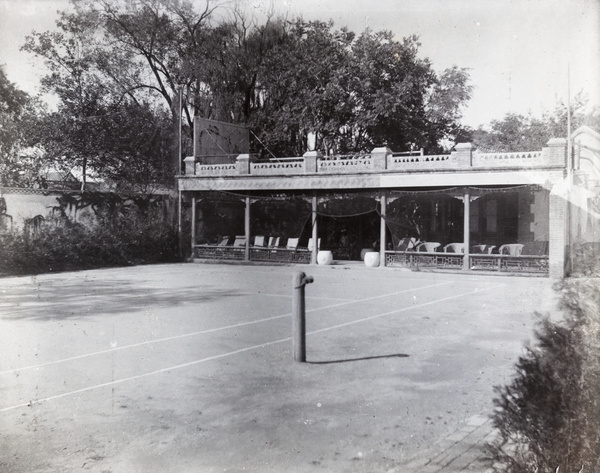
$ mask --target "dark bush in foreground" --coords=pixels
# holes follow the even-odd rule
[[[510,385],[496,388],[495,410],[492,420],[500,435],[489,450],[494,461],[494,471],[510,473],[600,473],[600,286],[597,279],[574,279],[563,282],[557,289],[561,292],[560,306],[564,313],[563,321],[553,322],[548,317],[540,318],[534,346],[528,347],[516,366],[516,375]]]
[[[0,274],[37,274],[47,272],[87,269],[103,267],[168,262],[177,260],[177,240],[175,231],[166,220],[131,211],[127,215],[114,218],[101,214],[93,222],[77,223],[65,218],[57,218],[48,220],[35,231],[31,228],[0,235]]]

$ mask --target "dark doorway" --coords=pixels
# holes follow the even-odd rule
[[[317,219],[318,231],[319,238],[321,239],[321,249],[332,251],[335,260],[355,260],[360,261],[361,257],[361,250],[364,248],[379,250],[380,225],[380,217],[376,210],[368,213],[355,216],[337,217],[319,215]]]

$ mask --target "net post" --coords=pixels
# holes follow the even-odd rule
[[[293,286],[292,315],[293,325],[292,329],[293,333],[292,340],[294,361],[299,362],[306,362],[306,334],[305,311],[305,285],[313,282],[313,278],[302,272],[296,272],[293,277]]]

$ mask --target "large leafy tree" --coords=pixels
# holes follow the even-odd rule
[[[553,110],[547,111],[538,117],[531,114],[526,115],[510,113],[500,120],[493,120],[488,127],[481,126],[475,130],[471,130],[463,136],[463,140],[470,141],[483,150],[505,152],[539,150],[543,148],[551,138],[567,138],[568,130],[568,106],[561,101],[556,104]],[[575,96],[571,104],[571,126],[573,131],[584,124],[596,129],[600,129],[600,110],[596,107],[590,108],[587,97],[580,93]]]
[[[56,111],[40,115],[30,136],[30,142],[44,150],[44,160],[48,166],[68,171],[76,168],[81,169],[82,181],[82,190],[85,190],[87,176],[95,176],[112,181],[118,187],[132,187],[148,192],[152,189],[149,178],[154,179],[153,186],[165,183],[164,160],[163,156],[167,155],[164,127],[165,119],[144,100],[144,96],[120,93],[108,79],[99,66],[98,56],[102,49],[98,44],[97,33],[100,17],[94,12],[71,14],[63,13],[56,32],[36,33],[29,37],[23,48],[44,58],[50,73],[42,78],[43,91],[54,94],[59,100]]]
[[[314,134],[316,147],[322,149],[332,148],[339,144],[342,127],[352,120],[353,101],[351,97],[349,47],[354,35],[346,30],[332,31],[331,24],[320,22],[295,22],[290,25],[281,21],[272,24],[270,30],[271,46],[264,59],[257,83],[255,103],[248,122],[266,145],[277,154],[298,155],[307,150],[309,134]]]
[[[300,154],[306,150],[309,135],[314,135],[316,148],[326,152],[368,151],[375,146],[386,145],[398,150],[416,146],[435,150],[442,139],[451,137],[459,129],[460,109],[470,97],[471,91],[466,70],[454,67],[437,76],[428,60],[418,58],[418,38],[413,36],[397,42],[390,32],[374,33],[368,30],[358,36],[345,29],[335,30],[332,23],[297,21],[289,23],[278,21],[248,37],[261,47],[262,61],[257,65],[258,74],[255,82],[254,101],[246,122],[260,134],[262,142],[279,154]]]
[[[35,173],[37,161],[35,151],[31,149],[27,150],[27,142],[36,109],[40,110],[42,105],[7,79],[4,69],[0,66],[0,186],[18,186],[32,184],[35,179]]]
[[[246,125],[251,128],[256,139],[256,149],[279,155],[300,155],[309,147],[309,137],[314,137],[316,148],[328,153],[369,151],[374,146],[388,145],[396,151],[419,146],[435,151],[441,139],[452,138],[459,128],[460,110],[471,94],[467,71],[455,67],[437,75],[428,60],[418,58],[419,38],[411,37],[399,41],[389,32],[374,33],[368,30],[358,36],[345,29],[335,29],[333,23],[303,21],[269,17],[262,25],[235,8],[218,22],[215,13],[220,4],[203,3],[201,9],[188,0],[72,0],[72,12],[62,12],[58,33],[33,33],[23,48],[47,59],[52,73],[44,79],[45,87],[60,97],[59,113],[63,121],[70,117],[74,137],[92,132],[84,123],[92,123],[91,118],[114,112],[114,106],[152,104],[170,111],[172,134],[176,137],[180,112],[178,94],[182,92],[185,121],[190,131],[194,115]],[[77,158],[80,166],[96,169],[110,169],[99,138],[96,149],[71,140],[71,151],[64,154],[67,165]],[[179,173],[182,155],[173,153],[173,173]]]

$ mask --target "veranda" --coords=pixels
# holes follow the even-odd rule
[[[361,190],[334,192],[255,193],[250,196],[227,192],[205,192],[193,197],[193,253],[195,258],[306,263],[317,262],[318,251],[330,251],[335,261],[360,261],[368,251],[381,252],[381,266],[432,267],[462,269],[478,269],[548,273],[548,191],[536,186],[523,185],[510,187],[421,189]]]
[[[513,153],[482,153],[468,143],[458,144],[450,154],[429,156],[393,152],[387,148],[376,148],[369,154],[346,156],[325,156],[313,151],[299,157],[259,160],[248,154],[206,157],[201,154],[185,158],[185,174],[178,178],[181,202],[190,210],[179,217],[187,221],[191,234],[190,249],[194,258],[228,260],[293,262],[317,264],[319,251],[330,251],[335,261],[361,260],[367,251],[379,253],[379,266],[433,267],[472,270],[531,272],[562,278],[566,273],[574,237],[594,243],[599,233],[598,223],[587,210],[595,197],[593,176],[584,159],[567,152],[566,139],[551,139],[543,150]],[[588,165],[598,167],[594,157]]]

